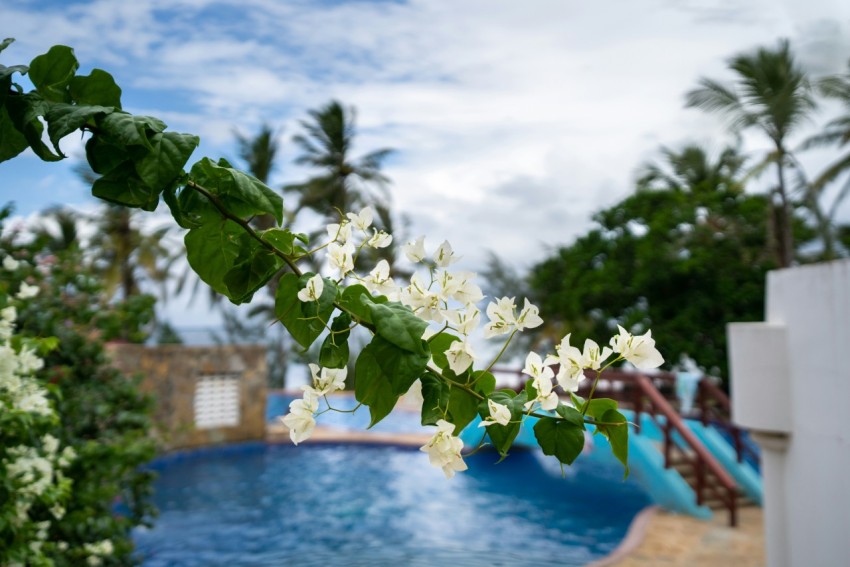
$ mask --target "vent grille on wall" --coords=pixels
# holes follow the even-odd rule
[[[200,429],[235,426],[240,424],[240,374],[217,374],[198,377],[196,384],[194,402],[195,426]]]

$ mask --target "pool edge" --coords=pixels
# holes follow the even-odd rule
[[[585,567],[608,567],[617,563],[623,560],[636,550],[644,540],[646,536],[648,528],[654,516],[661,508],[656,505],[650,505],[642,510],[635,516],[630,524],[625,536],[616,548],[609,554],[601,559],[595,561],[586,565]]]

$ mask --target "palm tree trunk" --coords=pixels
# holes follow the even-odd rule
[[[778,185],[777,189],[780,197],[780,214],[778,215],[779,225],[777,228],[778,245],[780,266],[784,268],[790,266],[793,260],[793,254],[794,248],[793,239],[792,214],[790,204],[787,196],[784,167],[785,151],[781,144],[777,142],[777,167]]]

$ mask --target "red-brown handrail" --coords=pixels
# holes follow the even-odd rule
[[[634,378],[634,382],[643,397],[647,398],[654,410],[651,414],[654,420],[656,413],[665,417],[664,424],[659,424],[664,432],[665,444],[664,443],[665,467],[670,467],[670,451],[675,448],[681,450],[672,439],[673,430],[693,453],[693,460],[689,460],[694,468],[697,485],[695,489],[698,504],[702,505],[705,500],[705,493],[708,488],[725,506],[729,513],[730,523],[733,527],[737,525],[737,484],[685,424],[677,412],[658,390],[647,376],[638,374]],[[706,482],[706,475],[714,476],[721,486],[721,490],[716,490],[715,486]],[[635,422],[640,423],[639,408],[635,407]]]
[[[743,462],[746,455],[754,462],[758,462],[759,456],[754,449],[743,442],[742,430],[731,421],[731,403],[726,393],[709,379],[703,378],[698,384],[697,406],[700,411],[700,418],[704,426],[711,424],[722,428],[732,437],[738,462]]]

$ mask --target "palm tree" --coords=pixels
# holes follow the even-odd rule
[[[792,156],[786,145],[788,138],[811,114],[815,107],[811,87],[804,72],[793,59],[788,41],[783,39],[776,49],[760,48],[753,53],[740,54],[729,60],[728,67],[737,74],[734,85],[725,85],[715,80],[704,78],[700,80],[699,87],[687,93],[687,107],[693,107],[720,114],[727,119],[732,130],[756,129],[768,137],[774,148],[755,169],[760,172],[768,163],[776,166],[777,184],[772,191],[776,229],[775,248],[779,264],[784,267],[789,266],[793,258],[792,210],[786,178],[786,167],[793,167]]]
[[[299,122],[306,133],[294,136],[293,141],[302,151],[296,160],[297,164],[310,166],[319,170],[319,174],[300,184],[289,185],[283,190],[300,193],[298,209],[309,208],[327,217],[334,217],[338,211],[346,212],[357,206],[373,205],[382,221],[389,221],[388,207],[389,195],[386,185],[389,179],[381,172],[381,164],[393,150],[383,149],[371,152],[357,159],[351,157],[355,126],[355,109],[346,108],[336,101],[332,101],[323,107],[308,112],[310,119]]]
[[[803,144],[803,148],[826,146],[836,146],[846,152],[827,167],[811,184],[812,191],[817,195],[821,194],[826,186],[834,182],[850,169],[850,62],[848,62],[848,72],[844,75],[837,75],[825,78],[818,82],[817,87],[822,95],[835,100],[843,105],[845,114],[830,121],[825,127],[823,132],[810,138]],[[829,209],[826,216],[830,222],[834,221],[838,207],[850,192],[850,179],[846,179]]]
[[[738,149],[730,147],[724,149],[714,162],[705,149],[696,144],[688,144],[678,152],[665,147],[660,150],[664,158],[664,163],[646,163],[639,171],[637,184],[638,190],[648,190],[659,189],[697,193],[713,192],[719,190],[738,192],[743,191],[742,173],[746,158],[740,154]]]

